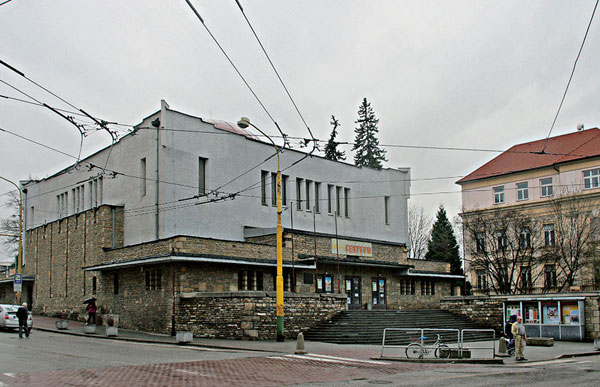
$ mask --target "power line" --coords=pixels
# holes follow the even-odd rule
[[[202,24],[215,43],[218,47],[247,87],[260,105],[275,125],[280,133],[285,139],[285,134],[281,130],[278,124],[255,92],[238,69],[232,60],[218,41],[205,23],[203,19],[196,9],[191,3],[190,0],[185,0],[198,19]]]
[[[259,44],[262,50],[269,62],[272,68],[293,105],[295,109],[308,131],[314,143],[313,150],[309,153],[313,154],[312,153],[316,148],[316,140],[309,126],[300,111],[296,103],[292,97],[288,89],[282,79],[279,73],[273,63],[264,46],[244,11],[242,6],[239,1],[240,0],[235,0],[240,10],[252,32]]]
[[[596,0],[596,2],[591,16],[588,24],[586,30],[583,40],[580,47],[576,58],[567,84],[557,111],[553,121],[549,132],[546,138],[546,141],[543,148],[541,152],[543,153],[547,145],[548,141],[558,117],[567,93],[572,79],[574,75],[575,69],[585,43],[590,27],[593,20],[596,9],[598,5],[599,0]]]

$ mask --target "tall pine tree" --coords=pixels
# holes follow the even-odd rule
[[[337,134],[337,129],[340,125],[339,121],[338,121],[333,114],[331,117],[332,121],[330,123],[333,127],[330,137],[326,145],[325,150],[325,158],[335,161],[346,160],[345,152],[337,149],[339,143],[335,141]]]
[[[355,123],[360,124],[355,130],[356,135],[355,139],[355,143],[352,150],[357,150],[354,157],[355,165],[360,166],[366,166],[374,168],[382,168],[382,161],[388,161],[385,157],[386,151],[379,147],[379,141],[376,136],[378,132],[378,124],[379,120],[376,118],[373,110],[365,97],[359,108],[358,114],[359,118]]]
[[[450,263],[451,274],[463,274],[461,258],[459,252],[459,247],[452,226],[447,217],[447,215],[443,205],[440,205],[435,222],[432,229],[431,238],[428,244],[428,250],[425,256],[425,260],[430,260],[441,261]]]

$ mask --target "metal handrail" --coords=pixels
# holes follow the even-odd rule
[[[386,347],[387,348],[401,348],[408,347],[405,345],[385,345],[387,331],[397,331],[416,332],[420,332],[419,340],[421,345],[424,346],[424,335],[425,331],[431,331],[456,332],[457,341],[460,345],[460,329],[435,328],[384,328],[382,343],[381,356],[382,358]]]
[[[466,328],[461,330],[460,334],[459,351],[459,355],[462,359],[463,354],[464,342],[464,333],[467,332],[491,332],[492,334],[492,346],[490,347],[479,347],[477,348],[484,349],[492,349],[492,359],[495,358],[495,349],[496,335],[496,331],[493,329],[474,329]]]

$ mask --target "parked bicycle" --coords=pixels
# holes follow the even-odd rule
[[[442,342],[441,337],[438,333],[436,342],[429,346],[424,344],[424,340],[427,340],[427,337],[423,336],[418,338],[419,342],[412,343],[408,345],[405,351],[407,358],[417,358],[422,359],[430,353],[433,352],[435,358],[448,358],[450,355],[450,350],[448,346]]]

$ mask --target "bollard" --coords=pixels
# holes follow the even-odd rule
[[[297,347],[295,353],[296,354],[307,354],[307,352],[305,350],[304,339],[303,334],[304,333],[300,332],[297,337]]]
[[[502,336],[499,340],[497,356],[504,357],[508,357],[508,355],[506,351],[507,343],[506,339],[503,337]]]

